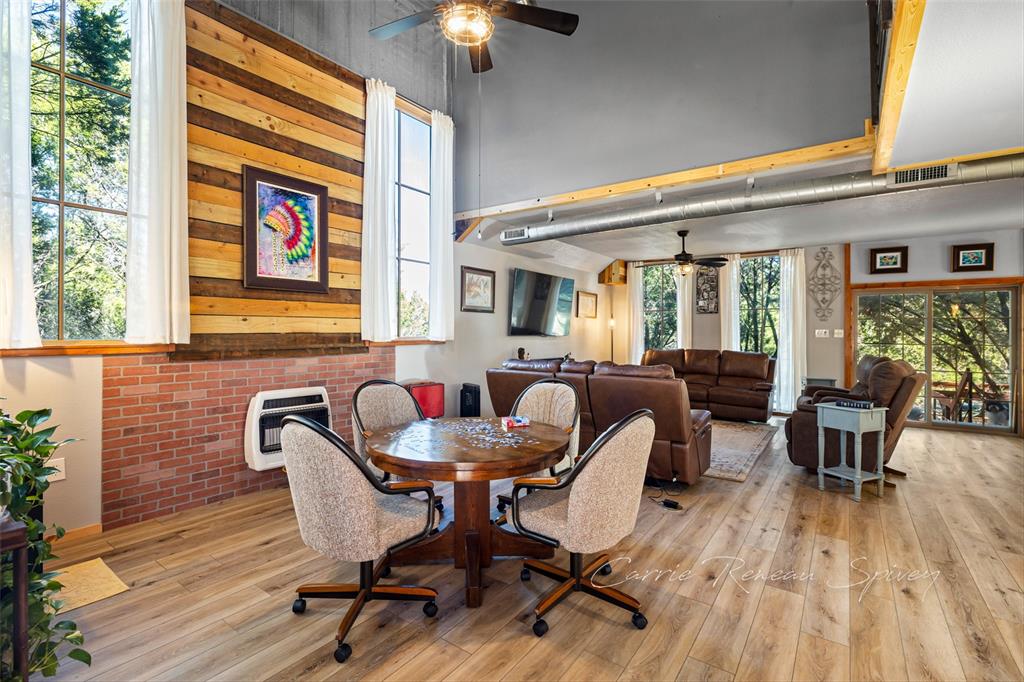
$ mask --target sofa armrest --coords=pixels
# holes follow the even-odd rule
[[[774,384],[765,382],[761,382],[753,385],[751,390],[766,392],[771,392],[774,388]]]
[[[850,393],[847,389],[840,389],[828,387],[824,387],[812,393],[812,401],[816,403],[824,401],[832,401],[835,399],[844,399],[852,397]]]
[[[798,401],[794,413],[795,414],[799,412],[805,413],[809,413],[815,416],[816,420],[817,409],[815,404],[801,401]]]

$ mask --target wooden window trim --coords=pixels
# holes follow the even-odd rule
[[[66,341],[44,341],[43,346],[35,348],[13,349],[0,349],[0,358],[17,357],[64,356],[117,355],[164,353],[174,352],[176,346],[172,344],[131,344],[121,341],[98,341],[84,340],[80,341],[68,340]]]
[[[407,339],[398,339],[390,341],[364,341],[363,344],[367,347],[389,347],[406,346],[429,345],[444,345],[447,341],[424,339]]]

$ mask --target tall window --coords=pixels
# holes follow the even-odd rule
[[[430,126],[399,110],[396,115],[398,159],[397,170],[399,291],[398,311],[399,315],[398,334],[399,338],[422,338],[428,335],[430,289],[430,247],[429,228],[430,206]]]
[[[666,349],[678,347],[676,338],[677,326],[677,308],[675,270],[675,264],[649,266],[642,268],[644,288],[644,323],[645,349]]]
[[[743,258],[740,264],[740,346],[742,351],[765,353],[773,357],[777,355],[779,332],[780,278],[780,261],[778,255]]]
[[[128,165],[130,93],[130,44],[127,0],[32,0],[32,69],[31,80],[33,213],[33,273],[40,330],[44,339],[118,339],[125,335]]]
[[[1017,374],[1016,318],[1019,313],[1016,289],[965,288],[953,290],[884,291],[860,294],[856,299],[856,358],[868,354],[905,360],[928,376],[928,381],[909,416],[912,421],[1007,429],[1013,429],[1016,410],[1014,378]]]

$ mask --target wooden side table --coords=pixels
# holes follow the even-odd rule
[[[13,624],[13,642],[14,646],[13,659],[14,673],[24,681],[28,681],[28,615],[27,598],[28,588],[27,569],[28,557],[27,528],[23,522],[14,521],[6,512],[0,520],[0,549],[3,553],[12,552],[14,605]]]
[[[883,495],[885,477],[883,469],[884,465],[884,434],[887,408],[883,407],[864,409],[841,407],[832,403],[817,403],[818,440],[818,490],[825,490],[824,479],[826,473],[842,480],[851,480],[854,485],[854,501],[860,502],[862,483],[877,480],[879,498]],[[862,451],[862,434],[879,431],[875,472],[865,472],[861,471]],[[825,428],[832,428],[840,431],[840,462],[838,466],[825,468],[824,464],[825,448]],[[854,433],[854,467],[847,466],[847,439],[844,432]]]

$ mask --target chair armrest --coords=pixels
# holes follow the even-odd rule
[[[409,480],[405,481],[388,482],[386,486],[389,490],[397,493],[416,492],[433,490],[433,482],[425,480]]]
[[[848,389],[833,386],[814,384],[809,384],[804,386],[802,396],[813,397],[816,392],[821,391],[825,391],[848,392]]]
[[[823,387],[812,394],[812,399],[814,403],[821,402],[826,399],[846,398],[850,398],[850,392],[845,389],[839,389],[828,387]]]
[[[752,389],[756,391],[769,392],[774,389],[774,384],[765,382],[761,382],[753,385]]]
[[[817,412],[816,405],[814,404],[803,402],[798,402],[796,412],[802,412],[811,414],[816,416]]]
[[[544,487],[549,487],[559,483],[561,479],[554,477],[535,478],[531,477],[522,477],[514,480],[512,485],[515,487],[527,488]]]

